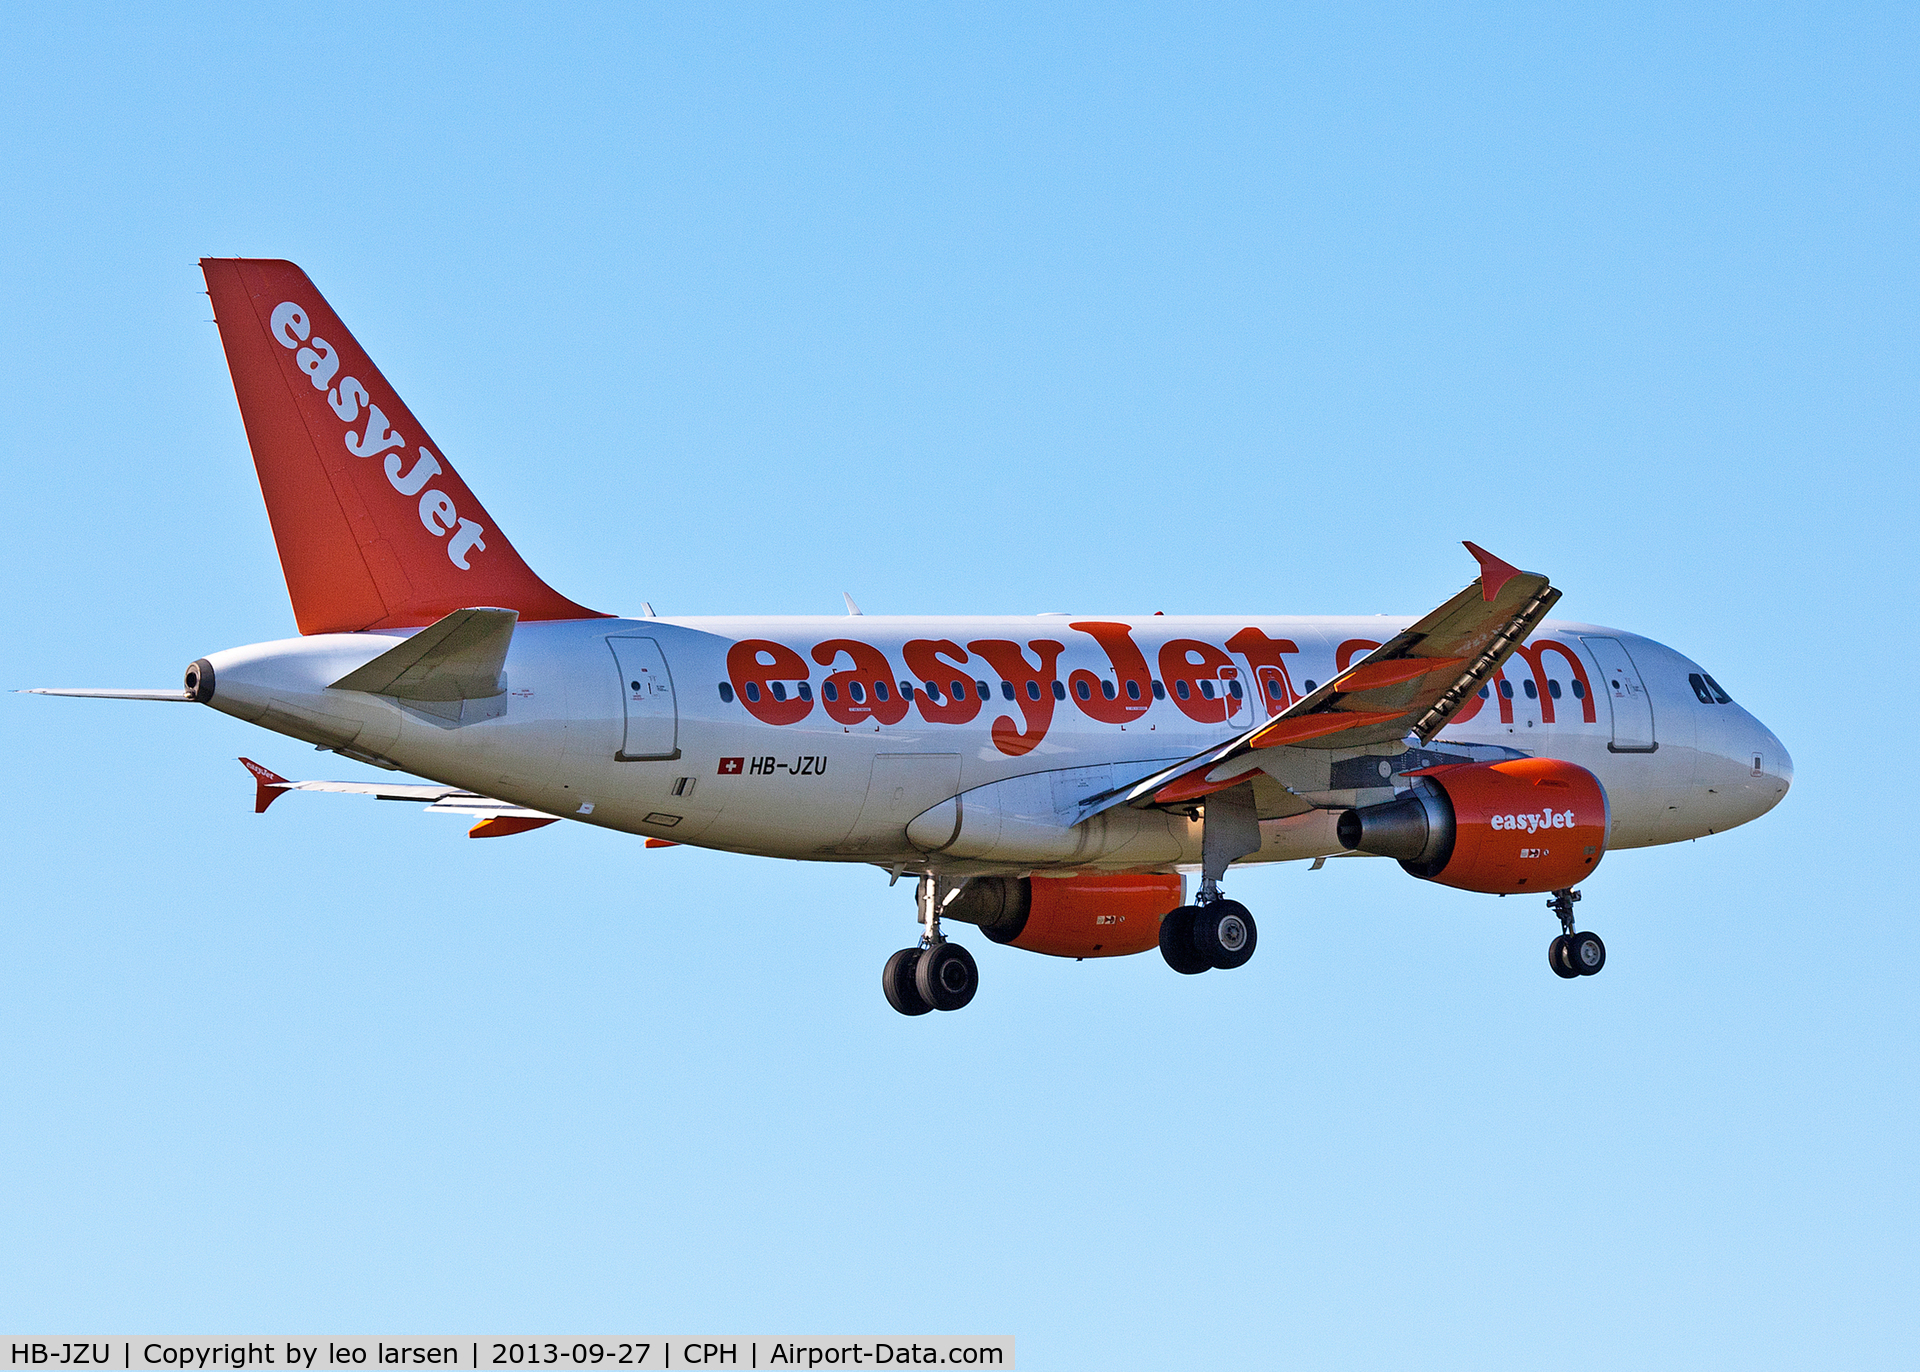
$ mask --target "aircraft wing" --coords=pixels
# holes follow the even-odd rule
[[[1547,614],[1561,595],[1541,574],[1519,571],[1469,542],[1464,545],[1480,563],[1480,574],[1471,584],[1425,617],[1279,714],[1206,751],[1159,770],[1132,785],[1088,800],[1082,819],[1121,803],[1138,808],[1187,808],[1212,793],[1247,781],[1258,771],[1285,776],[1284,754],[1292,750],[1336,750],[1394,741],[1427,745],[1466,700],[1484,686]],[[1293,814],[1313,808],[1298,800]]]
[[[263,813],[278,797],[292,790],[373,796],[378,799],[422,802],[429,812],[477,817],[478,821],[469,831],[469,837],[490,837],[522,832],[556,822],[556,816],[455,787],[438,785],[376,782],[362,783],[318,780],[290,781],[251,759],[239,759],[253,776],[256,784],[256,813]]]

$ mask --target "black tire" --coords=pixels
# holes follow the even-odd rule
[[[1237,901],[1222,899],[1196,909],[1192,924],[1192,944],[1197,955],[1213,967],[1228,970],[1242,966],[1253,956],[1257,943],[1257,927],[1247,907]]]
[[[929,1013],[933,1008],[921,995],[916,984],[915,973],[922,950],[916,947],[899,950],[888,959],[883,970],[883,990],[889,1004],[902,1015],[913,1016]]]
[[[1573,979],[1579,975],[1572,965],[1567,949],[1568,939],[1566,935],[1557,935],[1551,942],[1549,948],[1549,964],[1553,972],[1562,979]]]
[[[914,970],[914,983],[921,998],[934,1009],[948,1012],[964,1008],[973,998],[978,988],[978,972],[974,959],[963,946],[948,942],[935,945],[922,953]]]
[[[1196,907],[1182,906],[1163,916],[1159,933],[1159,945],[1164,959],[1175,972],[1185,975],[1198,974],[1210,969],[1211,964],[1201,957],[1193,946],[1192,931]]]
[[[1577,974],[1587,976],[1595,975],[1603,969],[1606,959],[1605,945],[1599,936],[1589,931],[1581,931],[1570,936],[1567,947],[1567,959]]]

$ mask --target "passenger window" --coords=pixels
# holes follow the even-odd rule
[[[1215,695],[1212,681],[1208,679],[1203,679],[1200,683],[1200,689],[1202,697],[1209,700],[1213,699]]]
[[[1482,686],[1477,693],[1480,699],[1485,700],[1490,699],[1490,690],[1488,686]]]
[[[734,693],[730,684],[722,681],[718,686],[719,695],[723,702],[730,704],[734,701]]]
[[[874,696],[877,701],[884,702],[890,700],[890,691],[887,683],[883,681],[876,681],[873,686]]]
[[[1562,689],[1560,684],[1557,679],[1549,679],[1548,684],[1548,688],[1549,694],[1552,698],[1557,700],[1562,698]]]
[[[1166,696],[1165,688],[1158,679],[1152,679],[1150,683],[1152,694],[1155,700],[1164,700]]]
[[[1076,683],[1075,690],[1076,695],[1083,701],[1091,700],[1091,690],[1086,681],[1083,679]]]
[[[1584,700],[1586,696],[1586,687],[1580,680],[1576,679],[1572,682],[1571,689],[1576,700]]]
[[[1704,675],[1705,682],[1713,694],[1714,702],[1720,704],[1731,703],[1731,698],[1710,675]]]
[[[1010,701],[1015,698],[1015,692],[1013,684],[1011,682],[1003,680],[1000,684],[1003,698]]]
[[[809,682],[801,682],[798,686],[798,693],[800,698],[804,701],[811,702],[813,698]]]
[[[1309,678],[1304,684],[1305,693],[1310,694],[1317,689],[1316,682]]]
[[[983,702],[991,700],[991,692],[988,682],[978,680],[974,683],[977,689],[979,699]]]
[[[1234,699],[1238,700],[1243,699],[1243,690],[1240,682],[1236,679],[1228,683],[1228,688]]]
[[[1511,682],[1503,680],[1499,682],[1499,691],[1502,697],[1509,700],[1513,699],[1514,693]]]
[[[1141,699],[1141,693],[1138,681],[1130,678],[1126,683],[1127,694],[1129,699],[1136,702]]]
[[[1025,684],[1027,697],[1033,701],[1039,701],[1042,695],[1039,683],[1035,680],[1029,679]]]
[[[1269,678],[1267,682],[1267,691],[1270,698],[1276,701],[1283,699],[1281,683],[1277,678]]]
[[[1188,682],[1184,679],[1176,679],[1175,686],[1176,692],[1180,699],[1185,700],[1191,698],[1191,691]]]
[[[828,702],[836,702],[838,698],[838,687],[830,681],[823,684],[822,693],[823,699]]]
[[[1103,680],[1101,684],[1103,696],[1109,700],[1115,699],[1117,694],[1114,682]]]
[[[786,698],[786,691],[784,683],[774,681],[771,685],[771,691],[776,701],[784,701]]]
[[[1715,703],[1702,675],[1698,673],[1688,674],[1688,681],[1697,699],[1703,704],[1711,705]]]
[[[760,692],[757,682],[749,681],[744,684],[743,689],[746,699],[750,702],[757,703],[760,699]]]
[[[861,682],[853,681],[849,683],[849,697],[855,703],[865,703],[865,690]]]
[[[1051,684],[1052,693],[1056,700],[1065,700],[1067,693],[1064,683],[1056,679]]]
[[[1534,681],[1530,677],[1523,680],[1523,687],[1525,695],[1530,699],[1538,699],[1538,690]]]
[[[904,680],[900,682],[901,699],[911,701],[914,697],[915,688],[913,683],[909,681]]]
[[[963,680],[956,679],[950,683],[952,694],[952,698],[956,701],[964,701],[968,698],[966,684]]]
[[[924,683],[925,691],[928,698],[938,702],[940,693],[936,683],[930,680]]]

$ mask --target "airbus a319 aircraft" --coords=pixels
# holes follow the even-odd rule
[[[1573,919],[1577,888],[1609,851],[1693,840],[1758,818],[1785,796],[1793,770],[1783,745],[1697,664],[1667,646],[1621,630],[1546,618],[1562,593],[1469,543],[1480,570],[1471,584],[1423,617],[1178,617],[1130,614],[951,617],[838,617],[612,617],[571,602],[537,578],[299,267],[281,260],[205,259],[202,264],[301,637],[216,651],[188,666],[182,690],[50,690],[47,694],[197,703],[364,763],[429,779],[431,784],[288,780],[250,760],[259,812],[287,791],[358,792],[473,817],[473,837],[512,835],[566,819],[678,844],[798,860],[865,863],[917,880],[919,940],[884,963],[885,998],[904,1015],[965,1007],[978,987],[976,963],[943,922],[972,923],[989,941],[1065,958],[1159,952],[1179,974],[1242,967],[1256,948],[1255,917],[1220,888],[1233,865],[1371,855],[1397,860],[1411,878],[1493,895],[1541,893],[1562,927],[1548,948],[1551,971],[1567,980],[1600,972],[1607,950]]]

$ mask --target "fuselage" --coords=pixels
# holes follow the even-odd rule
[[[1280,711],[1412,622],[1404,617],[1041,616],[996,618],[890,617],[611,619],[522,622],[513,633],[504,697],[435,709],[329,685],[405,638],[406,632],[324,634],[215,652],[215,708],[311,743],[552,814],[631,833],[765,856],[958,871],[1163,869],[1199,861],[1201,824],[1196,816],[1119,808],[1078,824],[1080,802],[1217,744]],[[1776,737],[1682,654],[1642,636],[1597,626],[1550,620],[1424,751],[1393,744],[1298,755],[1300,772],[1286,782],[1316,809],[1262,824],[1263,847],[1245,862],[1337,855],[1332,815],[1392,795],[1399,776],[1448,748],[1482,759],[1520,754],[1560,758],[1592,770],[1607,790],[1613,849],[1700,838],[1763,815],[1789,788],[1792,762]]]

